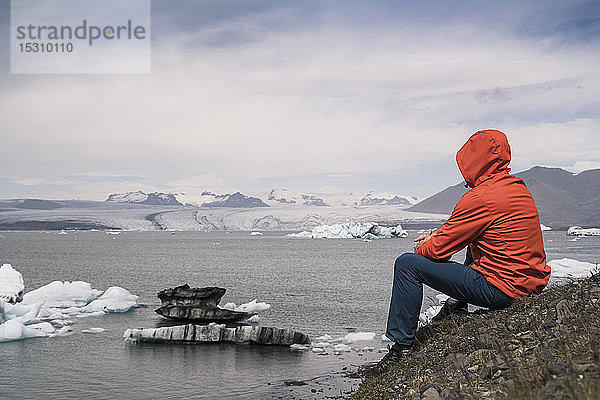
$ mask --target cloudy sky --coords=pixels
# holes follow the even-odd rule
[[[262,194],[274,186],[317,193],[373,190],[427,196],[461,180],[454,158],[455,152],[473,132],[490,127],[506,131],[513,149],[513,170],[518,171],[539,165],[563,167],[575,172],[600,166],[600,1],[363,1],[233,0],[189,1],[156,0],[152,2],[152,73],[144,75],[10,75],[9,39],[10,2],[0,0],[0,137],[1,141],[0,198],[18,197],[104,199],[111,192],[142,190],[178,191],[213,190]]]

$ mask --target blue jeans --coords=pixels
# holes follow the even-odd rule
[[[465,264],[449,261],[434,261],[413,253],[406,253],[397,258],[394,267],[394,277],[392,293],[388,318],[386,336],[392,341],[404,346],[412,345],[417,327],[422,301],[424,284],[457,300],[492,309],[497,309],[509,306],[513,299],[491,284],[487,282],[483,275],[467,265],[471,263],[472,257],[468,249]]]

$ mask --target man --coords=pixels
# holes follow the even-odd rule
[[[466,311],[467,303],[492,309],[508,307],[514,299],[540,292],[547,284],[551,271],[547,265],[538,213],[533,198],[522,180],[510,174],[508,165],[511,159],[511,150],[506,136],[498,130],[484,130],[473,134],[456,155],[457,165],[470,189],[458,202],[448,220],[437,231],[430,231],[416,239],[415,253],[406,253],[396,259],[394,270],[394,279],[386,335],[393,343],[385,357],[374,365],[362,368],[359,373],[366,377],[373,377],[386,372],[403,357],[409,354],[414,341],[422,301],[423,283],[451,297],[440,312],[439,317],[458,310]],[[467,259],[464,264],[449,261],[450,256],[467,246]]]

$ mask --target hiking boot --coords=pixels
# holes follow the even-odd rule
[[[438,313],[432,318],[431,323],[435,324],[439,323],[448,317],[454,315],[464,315],[468,314],[468,303],[449,298],[444,304]]]
[[[394,366],[400,362],[403,358],[410,354],[411,350],[411,346],[403,346],[396,343],[392,346],[388,346],[388,353],[378,362],[360,367],[358,371],[358,375],[366,379],[374,378],[386,373]]]

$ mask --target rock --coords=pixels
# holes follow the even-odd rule
[[[567,370],[568,366],[566,363],[562,362],[554,362],[549,364],[547,368],[549,373],[553,375],[563,375]]]
[[[285,380],[284,383],[287,386],[301,386],[308,385],[308,383],[304,381],[298,380]]]
[[[487,333],[483,333],[478,335],[475,337],[475,344],[478,350],[479,349],[491,349],[493,345],[493,339],[491,335]]]
[[[186,321],[240,321],[248,318],[254,314],[251,313],[241,312],[219,308],[218,304],[225,293],[227,289],[216,287],[190,288],[188,284],[172,288],[166,289],[159,292],[158,296],[162,303],[161,307],[155,310],[155,312],[165,317]]]
[[[421,398],[421,400],[441,400],[440,391],[439,386],[436,384],[428,384],[420,390]]]
[[[169,343],[200,343],[231,342],[239,344],[251,344],[278,345],[290,346],[294,344],[306,344],[311,342],[309,336],[303,333],[291,330],[271,327],[249,326],[240,326],[229,328],[222,325],[202,325],[189,324],[183,325],[155,328],[126,329],[123,336],[126,343],[146,342]]]
[[[571,310],[572,309],[572,305],[568,300],[564,299],[560,301],[559,301],[556,306],[557,318],[559,324],[567,322],[569,319],[573,317],[573,314]]]
[[[593,360],[589,360],[585,361],[575,361],[573,364],[573,371],[577,373],[577,374],[590,373],[594,372],[596,368]]]

